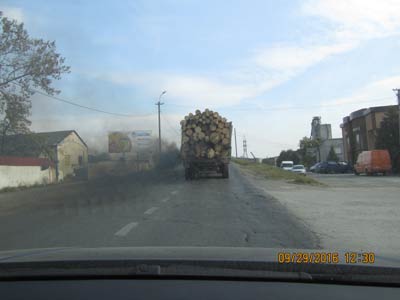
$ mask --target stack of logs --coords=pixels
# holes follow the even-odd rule
[[[203,112],[196,110],[195,114],[190,113],[181,121],[182,135],[182,140],[181,151],[183,159],[192,158],[206,158],[210,159],[219,158],[229,158],[231,154],[231,134],[232,128],[231,122],[227,122],[226,118],[222,117],[216,112],[207,109]]]

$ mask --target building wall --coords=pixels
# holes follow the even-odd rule
[[[326,140],[321,143],[320,149],[321,157],[320,161],[327,161],[327,158],[332,145],[339,159],[339,161],[345,161],[344,154],[343,139],[339,138],[337,139],[332,139]]]
[[[331,139],[332,137],[331,128],[331,124],[321,124],[320,127],[320,139],[323,140]]]
[[[360,152],[368,150],[374,150],[378,130],[386,112],[391,108],[397,107],[393,105],[391,106],[384,106],[358,110],[343,119],[343,124],[341,124],[343,138],[344,142],[345,160],[354,164]],[[353,139],[349,138],[353,135]]]
[[[357,152],[360,152],[368,149],[368,142],[367,137],[366,122],[364,117],[359,117],[361,118],[354,119],[352,122],[352,131],[354,136],[355,144],[355,148]]]
[[[332,138],[331,124],[321,124],[321,117],[313,117],[311,124],[311,138],[314,139],[326,140]]]
[[[87,169],[88,165],[88,148],[80,139],[76,134],[72,132],[71,134],[64,139],[61,143],[57,145],[58,174],[59,180],[63,180],[68,176],[72,176],[76,174],[78,170]]]
[[[348,133],[349,129],[349,126],[346,126],[342,124],[341,128],[342,130],[343,149],[344,155],[344,161],[350,161],[351,156],[350,149],[350,138]]]
[[[373,117],[373,125],[372,123],[373,128],[371,128],[371,132],[370,130],[368,135],[369,143],[369,150],[372,150],[376,148],[375,146],[377,134],[377,132],[380,127],[380,125],[385,115],[385,113],[383,112],[375,112],[370,115]]]
[[[386,113],[382,112],[371,112],[371,113],[365,116],[366,125],[367,145],[368,150],[372,150],[375,149],[375,144],[377,135],[377,131],[380,127],[380,125]]]
[[[51,183],[55,182],[56,178],[55,173],[55,169],[49,166],[46,170],[42,170],[41,166],[16,166],[0,165],[0,189],[7,187],[30,186],[36,184],[40,184]]]

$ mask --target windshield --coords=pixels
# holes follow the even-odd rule
[[[225,247],[289,249],[310,249],[328,252],[343,250],[400,258],[400,148],[399,133],[400,63],[399,58],[400,2],[339,0],[287,1],[199,1],[151,0],[91,1],[3,0],[0,5],[0,233],[0,251],[63,247],[107,248],[112,247]]]
[[[284,168],[292,168],[293,166],[293,164],[289,163],[285,163],[281,164],[281,167]]]
[[[293,169],[304,169],[304,166],[302,165],[297,165],[293,166]]]

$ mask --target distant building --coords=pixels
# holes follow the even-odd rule
[[[311,125],[311,139],[316,140],[314,139],[327,140],[332,138],[331,124],[321,124],[321,117],[316,116],[318,117],[313,117],[313,119]]]
[[[6,136],[2,144],[2,155],[8,155],[24,157],[30,157],[47,158],[55,163],[56,177],[58,182],[64,179],[68,176],[78,176],[87,178],[88,158],[88,148],[86,144],[76,131],[72,130],[67,131],[45,132],[40,133],[24,134]]]
[[[340,125],[342,129],[342,135],[344,143],[344,149],[345,159],[353,164],[354,164],[360,152],[367,150],[374,150],[377,133],[385,114],[389,109],[393,108],[397,109],[397,105],[390,105],[388,106],[382,106],[366,108],[358,110],[343,118],[343,123]]]
[[[315,140],[319,139],[321,143],[318,148],[312,150],[314,156],[316,157],[317,161],[326,161],[331,148],[332,146],[340,162],[341,161],[345,160],[344,155],[343,142],[342,138],[332,138],[331,124],[321,124],[321,117],[313,117],[311,125],[311,139]]]
[[[320,146],[320,154],[321,158],[320,161],[327,161],[327,158],[331,148],[332,146],[340,162],[345,160],[344,155],[343,142],[343,138],[332,138],[322,141],[322,142]]]

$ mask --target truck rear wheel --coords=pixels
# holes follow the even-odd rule
[[[227,164],[223,164],[222,167],[222,177],[225,178],[229,178],[229,165]]]

